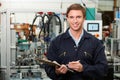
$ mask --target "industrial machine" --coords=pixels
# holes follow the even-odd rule
[[[110,37],[106,37],[104,43],[105,47],[105,51],[108,62],[109,68],[109,74],[108,72],[109,76],[110,77],[113,79],[119,80],[120,78],[120,35],[119,34],[120,30],[120,26],[119,23],[120,25],[120,20],[117,20],[113,22],[112,25],[112,29],[111,36]]]
[[[39,12],[34,10],[32,11],[30,10],[26,11],[20,10],[15,11],[9,10],[5,10],[1,11],[1,33],[1,45],[4,45],[0,47],[2,49],[0,53],[1,57],[0,62],[1,60],[1,64],[0,64],[2,71],[3,74],[0,75],[4,75],[4,80],[16,80],[18,79],[23,80],[27,79],[34,80],[42,80],[46,75],[44,69],[44,65],[45,64],[41,63],[35,59],[36,57],[40,59],[44,59],[47,52],[47,50],[50,41],[62,32],[62,25],[60,17],[61,14],[60,14],[53,12]],[[28,14],[27,15],[27,16],[24,15]],[[23,20],[26,19],[28,20]]]
[[[84,29],[89,33],[93,35],[97,38],[101,40],[102,40],[102,20],[85,20],[84,25]]]

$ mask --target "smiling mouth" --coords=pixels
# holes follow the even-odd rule
[[[78,25],[76,24],[72,25],[75,27],[78,27]]]

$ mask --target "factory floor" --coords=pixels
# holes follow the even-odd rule
[[[31,76],[27,77],[21,79],[20,77],[16,78],[18,77],[14,78],[16,77],[10,78],[10,80],[51,80],[46,74],[45,70],[42,68],[41,69],[41,76],[35,77],[29,77]],[[7,80],[7,77],[6,79],[5,74],[2,70],[0,73],[0,80]],[[39,74],[38,73],[38,75],[39,75]],[[13,74],[13,76],[14,76],[14,75]]]

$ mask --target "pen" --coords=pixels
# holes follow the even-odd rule
[[[80,60],[76,60],[79,62],[80,62]]]
[[[73,73],[74,73],[74,70],[70,69],[67,64],[66,66],[68,70],[69,71]]]
[[[69,71],[73,73],[74,73],[74,70],[70,69],[66,63],[66,66],[68,70]],[[80,60],[76,60],[79,62],[80,62]]]

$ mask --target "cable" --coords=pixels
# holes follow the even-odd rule
[[[48,26],[48,23],[47,25],[48,21],[44,22],[46,21],[44,21],[46,17],[47,17],[49,21],[49,16],[46,14],[44,14],[42,18],[42,21],[43,25],[40,32],[39,33],[39,37],[37,38],[41,38],[40,37],[42,30],[45,30],[43,31],[44,33],[44,37],[46,35],[46,31]]]
[[[50,31],[49,33],[50,27],[50,22],[52,21],[53,17],[56,17],[58,19],[59,23],[59,33],[63,32],[62,31],[62,26],[60,17],[54,13],[52,14],[54,15],[51,15],[48,22],[48,29],[47,27],[48,35],[49,36]]]
[[[44,32],[44,37],[47,39],[47,42],[49,42],[50,38],[49,34],[50,34],[50,25],[51,25],[51,22],[53,18],[54,17],[58,19],[58,22],[59,22],[59,33],[61,33],[62,32],[62,24],[61,24],[61,20],[59,16],[54,13],[52,13],[52,14],[50,13],[50,14],[44,14],[43,16],[42,15],[38,15],[36,14],[35,18],[33,19],[32,25],[30,26],[31,29],[30,30],[31,31],[31,38],[33,42],[35,37],[33,33],[33,27],[36,20],[38,17],[41,17],[42,18],[42,26],[38,36],[39,35],[38,38],[40,38],[40,36],[42,31]],[[45,22],[45,18],[47,17],[48,18],[48,21]],[[45,37],[47,32],[47,37]],[[40,24],[40,22],[39,23]],[[44,31],[43,30],[44,30]],[[48,39],[49,38],[49,39]]]
[[[81,1],[83,5],[90,14],[90,15],[94,20],[94,17],[87,7],[85,3],[81,0]]]
[[[38,15],[36,14],[34,19],[33,20],[32,25],[30,25],[30,29],[31,33],[30,31],[31,39],[33,42],[35,37],[33,33],[33,28],[34,24],[38,17],[41,17],[43,19],[42,15]],[[39,23],[40,23],[40,22],[39,21]],[[43,25],[43,22],[42,23]],[[43,26],[42,25],[42,27],[43,27]],[[42,28],[41,29],[42,31]]]

